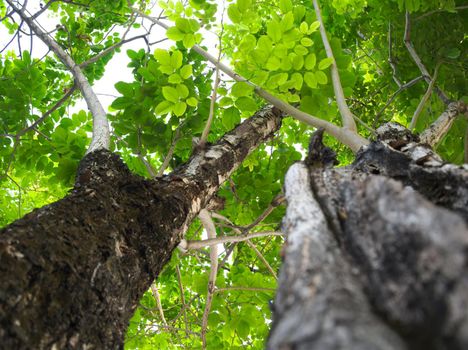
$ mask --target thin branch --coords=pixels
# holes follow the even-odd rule
[[[464,163],[468,163],[468,126],[465,131],[464,140]]]
[[[250,240],[247,240],[246,242],[249,246],[256,254],[257,256],[267,268],[274,278],[277,280],[277,275],[276,273],[268,262],[263,255],[257,248]]]
[[[160,315],[160,317],[165,327],[166,326],[168,325],[166,320],[162,306],[161,301],[160,295],[157,287],[155,283],[154,282],[151,286],[151,290],[154,298],[155,298],[157,306],[158,311]]]
[[[436,66],[432,79],[425,93],[417,107],[414,113],[411,121],[408,128],[409,130],[413,130],[416,126],[419,116],[421,113],[424,107],[431,95],[434,88],[440,66],[442,64],[438,63]]]
[[[254,232],[249,234],[245,234],[236,236],[224,236],[210,239],[200,240],[182,240],[180,244],[181,248],[185,250],[196,250],[225,243],[236,243],[246,241],[254,238],[274,236],[283,236],[283,233],[279,231],[264,231],[262,232]]]
[[[156,175],[156,177],[162,177],[170,162],[174,153],[176,144],[180,137],[180,125],[176,130],[176,132],[174,138],[167,154],[163,162]]]
[[[51,37],[38,26],[31,17],[27,17],[22,10],[15,6],[12,0],[6,0],[13,10],[18,13],[22,20],[27,23],[31,30],[51,49],[70,71],[75,78],[75,83],[81,91],[89,109],[93,116],[93,134],[90,146],[87,151],[88,153],[100,148],[109,149],[110,139],[109,126],[106,113],[99,100],[81,69],[67,52]]]
[[[433,147],[437,145],[447,133],[450,129],[457,116],[460,114],[467,114],[468,109],[468,105],[461,101],[459,101],[450,103],[445,111],[441,114],[437,120],[433,123],[425,130],[421,133],[420,138],[421,143],[425,143]]]
[[[393,46],[392,39],[392,29],[391,22],[389,22],[388,29],[388,57],[388,62],[392,70],[392,77],[396,84],[400,87],[403,85],[397,76],[396,64],[392,55]]]
[[[417,53],[412,43],[410,38],[411,28],[411,24],[410,15],[408,11],[406,11],[405,18],[406,19],[405,26],[404,41],[405,45],[413,60],[421,72],[426,82],[430,84],[433,79],[426,68],[421,59]],[[446,95],[443,91],[436,87],[436,91],[440,99],[447,105],[452,101],[446,96]]]
[[[192,49],[214,65],[218,65],[220,70],[236,81],[245,82],[254,87],[255,93],[277,108],[288,114],[292,117],[307,124],[317,128],[323,127],[325,131],[334,137],[339,141],[353,150],[353,152],[357,152],[362,146],[366,145],[370,142],[358,134],[354,131],[339,127],[327,121],[310,115],[296,108],[281,100],[237,74],[231,69],[221,62],[220,62],[213,56],[199,46],[195,44]],[[156,18],[147,15],[136,9],[131,9],[141,16],[166,29],[169,29],[168,25]]]
[[[438,9],[440,10],[436,10],[430,11],[416,18],[415,17],[415,21],[417,21],[429,16],[430,16],[436,13],[444,12],[448,12],[449,11],[442,9]],[[468,5],[464,5],[460,6],[454,7],[454,10],[463,10],[468,9]]]
[[[250,224],[244,228],[244,231],[248,231],[259,224],[261,222],[269,215],[270,215],[273,210],[280,205],[285,202],[285,198],[284,194],[281,193],[276,196],[270,204],[264,211],[261,215]]]
[[[206,349],[206,335],[208,322],[208,318],[211,307],[218,269],[218,250],[217,245],[211,245],[210,248],[210,271],[208,283],[208,289],[204,313],[203,312],[201,334],[203,349]],[[199,218],[203,225],[207,233],[208,239],[216,239],[216,229],[210,214],[207,209],[202,209],[199,214]]]
[[[331,67],[332,82],[334,90],[336,100],[340,113],[342,119],[343,127],[352,131],[357,132],[357,128],[354,120],[353,115],[348,106],[345,99],[336,61],[334,57],[332,49],[328,40],[323,20],[321,15],[321,11],[317,0],[312,0],[318,22],[320,23],[320,30],[322,41],[324,45],[327,57],[333,60]]]
[[[187,312],[186,312],[188,305],[185,300],[184,290],[181,277],[180,269],[178,265],[176,265],[176,271],[178,283],[180,291],[182,306],[182,312],[184,316],[185,331],[187,336],[189,334]]]
[[[224,7],[221,17],[221,31],[219,37],[218,43],[219,51],[217,61],[215,65],[215,79],[211,98],[210,105],[209,115],[205,126],[200,139],[198,146],[202,149],[204,148],[210,131],[212,122],[214,117],[214,112],[217,95],[217,91],[220,80],[220,70],[219,63],[221,59],[222,51],[222,38],[224,30],[224,24],[223,26],[224,16]]]
[[[373,125],[374,129],[378,124],[381,116],[385,110],[395,99],[398,95],[406,89],[414,85],[421,80],[425,79],[424,78],[423,76],[418,76],[420,77],[415,78],[409,82],[402,85],[399,88],[396,92],[394,92],[390,98],[377,114],[374,119]]]
[[[86,61],[80,64],[79,65],[80,68],[84,68],[93,63],[97,62],[99,59],[115,50],[121,46],[125,44],[133,41],[139,39],[145,38],[148,34],[149,33],[145,34],[144,34],[133,37],[128,39],[124,39],[117,43],[105,49],[94,56],[90,58]]]
[[[240,287],[233,287],[217,288],[215,291],[215,293],[227,292],[238,291],[243,291],[262,292],[272,292],[272,293],[276,292],[276,289],[271,288],[251,287],[244,287],[238,286]]]

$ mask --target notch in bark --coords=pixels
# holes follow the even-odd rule
[[[339,163],[336,158],[336,153],[332,149],[328,147],[323,144],[323,135],[325,130],[324,128],[320,128],[312,134],[309,144],[308,154],[304,162],[310,167],[319,168],[325,168],[332,167]]]

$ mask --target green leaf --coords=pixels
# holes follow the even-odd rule
[[[326,74],[322,71],[316,71],[315,74],[316,79],[318,83],[323,85],[328,83],[328,79]]]
[[[271,56],[268,60],[266,66],[267,69],[271,71],[275,71],[279,69],[280,68],[281,62],[279,58],[275,56]]]
[[[280,24],[275,20],[271,20],[267,25],[267,32],[268,36],[272,39],[273,42],[279,42],[281,39],[282,33]]]
[[[236,125],[240,123],[241,119],[240,117],[240,113],[238,109],[234,107],[231,107],[224,110],[223,113],[222,119],[222,123],[225,128],[225,129],[229,130],[233,129]]]
[[[122,94],[124,96],[132,97],[133,95],[133,88],[132,84],[123,82],[119,81],[121,82],[117,82],[115,85],[116,90]]]
[[[309,38],[305,37],[301,39],[301,44],[305,47],[309,47],[313,45],[313,41]]]
[[[312,53],[308,55],[305,60],[305,67],[307,70],[311,70],[315,67],[316,63],[316,55],[313,53]]]
[[[162,88],[162,92],[165,99],[172,102],[178,102],[180,96],[178,90],[170,86],[165,86]]]
[[[192,66],[190,65],[185,65],[180,68],[180,75],[182,78],[183,79],[188,79],[192,74]]]
[[[189,94],[189,91],[187,87],[183,84],[180,84],[176,86],[176,89],[179,97],[183,99],[187,98]]]
[[[178,84],[182,82],[183,80],[181,76],[179,74],[175,73],[173,74],[171,74],[168,78],[168,82],[174,84]]]
[[[240,23],[242,20],[242,15],[237,5],[235,4],[231,4],[228,8],[228,16],[234,24],[235,23]]]
[[[183,56],[181,52],[177,50],[173,52],[172,52],[171,56],[170,61],[171,66],[176,70],[182,66],[183,58]]]
[[[317,30],[320,26],[320,22],[318,21],[314,21],[316,22],[313,22],[310,26],[308,31],[307,34],[311,34]]]
[[[234,83],[231,89],[231,93],[233,97],[239,97],[251,95],[253,91],[254,87],[252,85],[245,82],[237,82],[235,83]]]
[[[307,85],[311,88],[316,88],[318,83],[314,73],[310,72],[306,72],[304,76],[304,80]]]
[[[181,116],[185,113],[187,106],[188,105],[184,102],[179,102],[175,104],[172,109],[173,113],[177,116]]]
[[[186,34],[183,39],[183,43],[184,47],[188,49],[192,47],[196,44],[196,39],[195,35],[191,34]]]
[[[245,96],[239,98],[235,101],[235,105],[243,112],[255,112],[257,108],[255,101],[250,97]]]
[[[280,0],[279,5],[280,9],[284,14],[289,12],[292,11],[293,7],[292,2],[291,0]]]
[[[166,36],[170,39],[175,41],[179,41],[185,38],[185,34],[180,31],[177,27],[169,27],[166,32]]]
[[[244,12],[249,9],[252,3],[251,0],[238,0],[237,3],[238,8],[240,12]]]
[[[159,115],[163,115],[168,113],[172,111],[172,109],[173,103],[169,101],[163,101],[157,105],[155,109],[155,114]]]
[[[189,98],[185,101],[187,105],[191,106],[192,107],[196,107],[198,103],[198,101],[195,97],[191,97]]]
[[[329,57],[331,58],[326,58],[321,60],[318,66],[319,69],[322,70],[327,69],[333,62],[333,58]]]

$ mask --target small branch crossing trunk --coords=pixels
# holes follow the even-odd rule
[[[324,147],[315,139],[310,144],[321,145],[312,150],[307,162],[293,165],[286,176],[285,188],[288,207],[283,225],[287,240],[284,250],[284,263],[280,274],[278,290],[274,306],[274,320],[268,344],[268,349],[468,349],[468,173],[465,168],[443,163],[428,147],[418,144],[418,138],[399,125],[388,125],[378,130],[380,138],[359,153],[354,164],[343,168],[333,168]]]

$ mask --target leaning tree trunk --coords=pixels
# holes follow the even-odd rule
[[[168,176],[155,180],[147,180],[132,174],[117,156],[107,151],[98,151],[88,154],[80,164],[76,185],[68,196],[57,202],[34,211],[0,231],[0,349],[61,349],[65,348],[98,349],[122,348],[127,325],[141,297],[169,259],[191,221],[208,203],[222,184],[254,148],[271,137],[280,126],[282,114],[279,110],[267,107],[226,135],[216,144],[196,152],[188,162]]]
[[[380,139],[361,151],[353,165],[342,168],[330,168],[330,150],[322,145],[320,133],[311,142],[312,148],[306,162],[293,165],[286,176],[287,213],[283,224],[287,239],[284,251],[284,263],[280,275],[278,291],[274,306],[274,320],[268,344],[268,349],[461,349],[468,349],[468,172],[466,168],[445,164],[428,148],[417,143],[417,138],[398,126],[392,125],[380,129]]]

